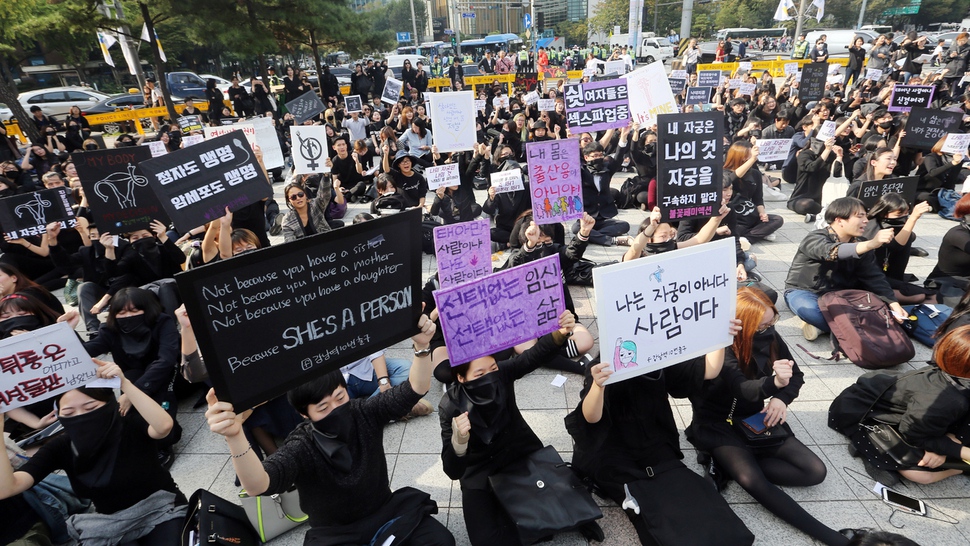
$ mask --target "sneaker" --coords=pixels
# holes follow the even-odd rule
[[[749,251],[751,247],[751,243],[750,242],[747,238],[742,236],[738,238],[741,249],[745,252]]]
[[[777,235],[774,233],[772,233],[767,235],[762,239],[769,242],[773,242],[777,240]]]
[[[614,244],[617,246],[631,246],[634,237],[626,236],[618,236],[614,238]]]
[[[282,225],[284,214],[278,214],[274,219],[271,226],[270,231],[270,235],[277,236],[281,234],[282,230]]]
[[[802,326],[802,331],[804,338],[808,341],[813,341],[817,339],[820,333],[819,329],[813,325],[806,322],[804,322]]]
[[[809,224],[814,222],[816,219],[816,215],[812,214],[806,214],[805,217],[804,222]]]

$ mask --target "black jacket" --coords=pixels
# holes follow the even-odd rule
[[[809,148],[800,151],[796,157],[797,167],[796,183],[788,202],[788,208],[793,210],[794,202],[799,199],[807,198],[820,203],[822,196],[822,187],[830,175],[830,168],[837,155],[832,152],[824,159]],[[836,175],[840,174],[840,167],[836,167]]]
[[[618,211],[610,190],[610,183],[613,176],[621,166],[621,158],[626,154],[627,144],[620,146],[614,156],[606,158],[604,171],[594,173],[590,165],[582,165],[581,172],[584,210],[598,220],[612,218],[618,215]],[[597,190],[596,181],[597,176],[601,182]]]
[[[877,263],[873,252],[867,252],[860,255],[856,254],[853,249],[840,249],[844,245],[854,245],[866,239],[857,238],[847,243],[840,243],[832,228],[811,231],[801,242],[791,265],[786,282],[786,289],[796,289],[807,290],[820,294],[836,290],[855,289],[867,290],[874,293],[888,304],[897,301],[885,275]]]
[[[95,357],[110,353],[125,375],[136,386],[148,395],[156,398],[165,392],[172,380],[181,357],[180,338],[173,318],[164,313],[159,315],[158,320],[152,329],[152,340],[146,355],[140,358],[127,354],[122,346],[121,333],[102,324],[96,337],[82,344],[90,356]]]

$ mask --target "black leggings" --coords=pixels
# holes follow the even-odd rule
[[[817,202],[808,198],[801,198],[788,202],[788,208],[798,214],[810,214],[815,215],[819,213],[822,209],[821,205]]]
[[[747,447],[724,446],[713,449],[712,455],[720,467],[759,503],[780,518],[810,536],[830,546],[843,546],[848,544],[848,539],[836,531],[824,525],[803,509],[800,505],[776,486],[810,486],[820,484],[826,476],[826,466],[811,450],[794,437],[789,437],[782,446],[769,455],[757,456]]]

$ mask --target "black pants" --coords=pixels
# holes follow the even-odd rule
[[[762,239],[778,230],[784,223],[784,219],[778,215],[768,214],[769,222],[761,222],[759,218],[757,223],[750,227],[743,225],[739,222],[737,227],[739,236],[745,237],[753,241],[757,241]]]
[[[402,546],[455,546],[455,540],[451,532],[441,523],[431,515],[427,515],[422,520],[412,534],[406,541],[402,543]]]
[[[822,206],[817,202],[808,198],[801,198],[788,202],[788,209],[800,214],[809,214],[816,215],[822,210]]]
[[[485,490],[462,489],[462,506],[464,518],[471,546],[516,545],[521,544],[515,525],[492,492]]]

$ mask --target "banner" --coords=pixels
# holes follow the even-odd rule
[[[630,110],[634,120],[642,127],[647,127],[656,123],[658,114],[675,113],[679,110],[671,86],[660,83],[667,80],[663,63],[658,61],[637,69],[623,76],[628,85]]]
[[[538,74],[535,72],[530,72],[528,73],[516,73],[514,81],[514,87],[523,89],[526,91],[531,91],[537,88],[538,81]]]
[[[622,79],[610,80],[571,85],[566,85],[564,93],[567,123],[573,133],[587,132],[626,127],[631,119],[627,81]]]
[[[524,189],[524,183],[522,178],[521,169],[516,168],[506,171],[494,172],[490,173],[490,181],[491,187],[495,188],[496,193],[505,193],[515,191],[520,191]]]
[[[470,90],[460,92],[438,93],[427,94],[431,108],[432,140],[437,147],[439,153],[472,150],[477,142],[476,127],[476,119],[474,107],[474,94]]]
[[[325,126],[290,126],[293,174],[302,174],[325,173],[330,172],[330,168],[326,166],[328,144]]]
[[[791,139],[759,139],[756,141],[759,148],[758,162],[769,163],[783,161],[787,159],[791,145]]]
[[[427,181],[429,190],[433,191],[442,187],[459,186],[461,182],[460,178],[459,163],[449,163],[442,165],[429,167],[425,168],[424,175]]]
[[[456,366],[539,337],[558,329],[558,317],[565,310],[562,279],[558,254],[557,254],[453,287],[436,291],[434,296],[451,365]]]
[[[908,112],[914,107],[930,108],[935,90],[935,86],[912,85],[895,85],[893,89],[888,110],[895,112]]]
[[[584,210],[582,198],[582,191],[580,151],[578,139],[568,139],[526,143],[526,151],[529,170],[533,217],[537,225],[558,223],[574,220],[582,217]]]
[[[76,224],[75,216],[68,197],[68,189],[64,187],[45,189],[0,199],[0,224],[4,236],[13,239],[23,238],[29,236],[42,236],[46,231],[46,225],[53,222],[60,222],[63,228],[74,228]]]
[[[140,146],[126,147],[73,153],[72,157],[80,180],[96,223],[102,233],[120,234],[150,228],[151,220],[156,219],[167,225],[170,221],[158,198],[139,167],[140,162],[151,160],[150,150]]]
[[[435,227],[433,234],[439,284],[442,289],[487,276],[492,273],[490,231],[488,218],[483,219]]]
[[[722,151],[724,127],[723,114],[717,111],[700,113],[674,114],[661,115],[658,125],[658,167],[657,180],[658,204],[661,209],[664,221],[711,217],[717,215],[721,200],[723,157]]]
[[[729,238],[614,265],[593,269],[594,287],[600,336],[601,361],[610,363],[614,373],[607,380],[608,385],[696,358],[732,344],[733,339],[729,332],[730,320],[734,318],[737,299],[735,241]]]
[[[285,104],[288,113],[292,114],[294,118],[294,125],[300,125],[305,121],[318,115],[325,110],[325,106],[317,95],[315,91],[311,90]]]

